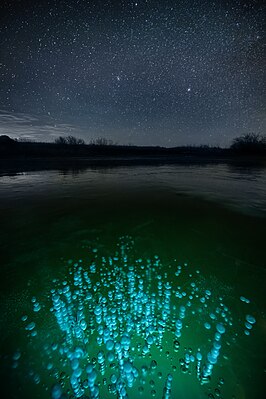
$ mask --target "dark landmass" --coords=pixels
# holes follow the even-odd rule
[[[109,145],[83,144],[62,144],[54,143],[22,142],[14,140],[6,136],[0,136],[0,170],[17,171],[35,170],[46,169],[82,169],[92,166],[97,166],[109,167],[123,165],[149,165],[172,164],[232,163],[242,165],[266,166],[266,153],[265,148],[261,148],[253,150],[247,149],[240,151],[236,148],[226,148],[203,146],[182,146],[169,148],[156,146]]]

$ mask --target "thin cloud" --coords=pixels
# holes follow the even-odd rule
[[[12,138],[24,139],[36,141],[43,141],[45,142],[54,141],[55,138],[59,136],[74,135],[74,136],[78,135],[79,137],[84,135],[85,132],[71,124],[48,122],[37,117],[28,114],[18,113],[13,113],[2,110],[0,110],[0,135],[7,135]]]

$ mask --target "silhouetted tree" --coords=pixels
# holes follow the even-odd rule
[[[112,141],[114,140],[109,140],[103,137],[101,137],[94,140],[91,140],[90,144],[94,145],[105,146],[109,146],[107,145],[113,146],[111,145],[116,145],[118,144]]]
[[[85,143],[85,141],[83,139],[74,137],[75,136],[68,135],[70,136],[64,137],[61,136],[55,139],[55,143],[59,145],[84,145]]]
[[[20,137],[15,140],[22,143],[35,143],[35,140],[31,138],[27,137]]]
[[[261,153],[266,152],[266,137],[259,134],[252,133],[248,133],[250,134],[243,135],[234,139],[233,140],[232,144],[230,147],[233,151],[241,153]]]
[[[59,145],[65,145],[67,144],[66,140],[67,139],[61,136],[55,139],[55,143]]]

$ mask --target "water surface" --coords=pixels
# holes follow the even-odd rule
[[[173,374],[172,398],[205,398],[209,397],[236,398],[261,398],[265,376],[265,299],[266,169],[223,165],[182,165],[83,169],[85,170],[25,172],[11,176],[3,174],[0,179],[1,243],[1,374],[8,398],[47,398],[52,385],[60,380],[54,369],[60,368],[58,364],[50,371],[46,367],[57,351],[48,355],[44,345],[62,344],[62,338],[54,316],[50,311],[52,304],[50,289],[59,287],[64,280],[71,281],[68,260],[83,260],[84,268],[90,270],[89,266],[94,259],[93,249],[97,249],[99,269],[101,256],[114,258],[121,236],[133,242],[128,254],[131,263],[141,258],[146,268],[136,266],[135,275],[144,279],[146,291],[157,292],[158,275],[172,286],[171,309],[174,317],[178,317],[179,305],[187,305],[188,297],[179,298],[174,295],[178,288],[188,296],[191,292],[191,282],[195,282],[199,291],[210,290],[212,295],[207,308],[194,297],[188,313],[194,311],[197,317],[192,313],[185,318],[185,331],[180,340],[179,352],[173,350],[174,333],[169,326],[165,334],[161,352],[158,348],[151,349],[151,357],[132,352],[137,369],[156,359],[157,370],[148,375],[144,384],[140,375],[128,392],[129,398],[139,398],[143,387],[143,397],[162,398],[164,384],[168,373]],[[200,345],[205,359],[211,347],[215,330],[215,322],[208,331],[204,326],[210,312],[221,304],[230,310],[229,324],[223,339],[221,352],[209,383],[201,385],[196,377],[196,363],[191,363],[187,374],[180,371],[180,358],[184,358],[187,349],[191,348],[194,355]],[[20,317],[26,314],[36,325],[37,337],[31,337]],[[154,259],[154,255],[160,259],[160,267],[147,276],[147,260]],[[249,335],[244,334],[246,314],[254,315],[256,322]],[[103,376],[99,373],[96,381],[100,384],[101,398],[116,397],[107,392],[107,386],[103,385]],[[41,312],[33,312],[32,297],[36,297],[42,307]],[[103,279],[100,273],[90,273],[94,285]],[[89,349],[91,359],[100,350],[94,342]],[[19,350],[22,355],[14,367],[14,353]],[[240,300],[241,295],[251,300],[248,304]],[[182,269],[180,276],[174,275],[179,265]],[[118,267],[126,268],[121,259]],[[107,366],[106,379],[111,376]],[[69,388],[65,382],[65,391]]]

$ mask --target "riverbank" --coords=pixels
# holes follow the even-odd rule
[[[266,167],[266,158],[264,157],[255,156],[225,155],[221,154],[216,156],[208,155],[183,155],[169,156],[165,155],[155,156],[102,156],[80,157],[38,157],[34,158],[28,157],[10,158],[0,159],[0,174],[7,174],[31,171],[60,169],[58,170],[74,170],[78,171],[84,169],[92,167],[98,167],[109,168],[122,166],[151,165],[157,166],[170,164],[183,165],[181,164],[193,165],[197,164],[201,165],[208,164],[229,164],[238,167]]]

